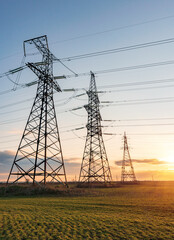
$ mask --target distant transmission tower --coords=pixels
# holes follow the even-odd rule
[[[126,133],[124,133],[124,143],[123,156],[122,167],[121,182],[130,181],[135,182],[137,181],[136,178],[134,171],[133,165],[132,162],[130,155],[129,150],[127,139]]]
[[[79,182],[83,183],[88,182],[86,183],[95,182],[111,182],[112,178],[108,160],[106,152],[102,135],[101,121],[101,117],[99,107],[99,100],[96,86],[95,77],[94,73],[91,72],[91,78],[90,82],[89,91],[87,91],[88,99],[88,104],[84,106],[88,114],[87,133],[86,142],[82,161],[79,179]]]
[[[28,177],[34,183],[41,183],[46,184],[46,182],[59,182],[67,184],[66,176],[62,152],[54,104],[53,95],[53,89],[60,92],[61,90],[58,84],[54,81],[53,74],[53,61],[55,57],[50,51],[48,47],[47,36],[43,36],[24,41],[24,55],[26,55],[25,48],[25,44],[34,44],[37,49],[42,55],[42,62],[36,63],[27,63],[27,65],[38,77],[38,84],[36,96],[29,116],[21,139],[7,182],[8,184],[12,177],[12,183],[20,181],[27,181]],[[13,176],[17,176],[14,180]]]

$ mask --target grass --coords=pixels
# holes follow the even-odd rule
[[[34,194],[28,194],[28,196],[17,196],[7,195],[7,197],[0,197],[0,239],[18,240],[43,239],[53,239],[58,240],[75,239],[95,239],[101,240],[126,239],[131,240],[142,239],[140,240],[149,239],[153,240],[160,239],[174,239],[174,182],[146,183],[138,185],[126,185],[118,188],[76,189],[73,187],[68,190],[59,189],[55,191],[46,191],[44,195],[43,191],[37,196],[31,196]]]

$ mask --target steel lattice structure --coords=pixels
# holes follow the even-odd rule
[[[131,157],[130,156],[129,147],[128,145],[126,133],[124,133],[124,143],[123,156],[122,167],[121,182],[130,181],[135,182],[137,181],[136,178],[134,171],[134,170]]]
[[[99,101],[94,73],[91,72],[91,78],[90,82],[89,91],[87,91],[88,99],[88,104],[84,106],[88,114],[88,122],[86,126],[87,130],[87,134],[85,147],[82,161],[79,179],[79,182],[83,183],[88,182],[86,183],[95,182],[111,182],[112,178],[108,160],[106,152],[102,135],[101,118],[99,106],[100,102]]]
[[[53,74],[53,61],[55,57],[50,51],[48,47],[47,36],[43,36],[24,41],[24,55],[26,55],[25,46],[27,44],[33,44],[35,46],[42,56],[42,62],[36,63],[27,63],[27,66],[38,76],[38,84],[36,96],[19,145],[7,182],[8,184],[13,177],[12,183],[29,179],[34,183],[41,183],[46,184],[46,182],[59,182],[67,184],[66,176],[62,152],[58,128],[55,109],[53,97],[53,89],[60,92],[61,90],[58,84],[54,81]]]

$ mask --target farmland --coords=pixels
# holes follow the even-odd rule
[[[56,239],[60,240],[77,239],[101,239],[105,240],[120,239],[174,239],[174,182],[163,182],[159,183],[151,182],[147,183],[142,183],[138,185],[127,185],[115,188],[109,188],[77,189],[73,192],[70,188],[70,194],[60,194],[56,193],[34,196],[11,196],[9,195],[0,197],[0,239],[14,239],[18,240],[23,239]]]

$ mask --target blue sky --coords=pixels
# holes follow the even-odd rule
[[[23,55],[23,41],[35,37],[47,34],[50,50],[59,58],[132,45],[174,37],[173,31],[174,21],[174,2],[169,0],[146,0],[139,1],[131,0],[90,0],[86,1],[54,0],[47,1],[43,0],[28,1],[22,0],[1,0],[1,7],[0,24],[1,34],[0,73],[6,72],[19,66]],[[36,92],[36,86],[0,96],[0,123],[18,118],[25,119],[17,122],[0,126],[0,150],[4,158],[4,151],[10,151],[15,152],[19,141]],[[174,44],[166,44],[166,45],[109,55],[73,61],[65,63],[78,73],[128,66],[164,61],[173,60]],[[133,133],[159,133],[174,132],[174,126],[127,127],[110,128],[104,131],[122,134],[125,130],[130,135],[131,151],[133,159],[156,159],[170,161],[174,153],[174,136],[134,136]],[[86,113],[83,109],[78,112],[79,117],[68,113],[60,113],[66,109],[84,105],[87,101],[86,96],[78,99],[74,99],[67,104],[56,108],[61,135],[63,151],[65,159],[77,159],[75,165],[80,163],[82,157],[86,133],[84,129],[75,134],[84,139],[77,138],[73,133],[64,133],[65,127],[74,124],[85,124],[87,119]],[[116,120],[123,119],[174,117],[172,102],[158,104],[130,105],[103,108],[101,112],[104,119],[112,119]],[[120,83],[145,81],[170,78],[174,77],[173,65],[157,67],[132,71],[127,71],[101,75],[96,76],[97,85],[101,86]],[[108,93],[100,96],[100,100],[110,100],[115,101],[164,97],[173,97],[173,87],[166,87],[146,90],[128,91]],[[108,155],[114,176],[120,175],[120,167],[116,165],[114,161],[122,159],[122,141],[119,135],[111,139],[105,137]],[[152,172],[172,170],[172,166],[166,165],[159,166],[151,164],[142,165],[135,162],[135,169],[140,172],[139,177],[151,178],[151,174],[142,174],[143,171]],[[82,87],[89,87],[89,76],[58,81],[62,88]],[[26,83],[36,79],[35,75],[29,70],[25,70],[20,79],[20,83]],[[71,93],[55,94],[55,101],[60,104],[73,94]],[[0,78],[2,91],[12,88],[13,84],[6,78]],[[70,74],[67,70],[55,63],[54,69],[55,75]],[[2,108],[2,106],[24,100],[24,102],[15,106]],[[9,164],[5,168],[4,161],[0,172],[6,173],[9,169]],[[70,176],[78,175],[79,170],[77,166],[72,173],[68,170]],[[163,172],[157,172],[156,178],[162,179]],[[18,112],[7,113],[19,108],[25,109]],[[124,122],[117,125],[129,124],[131,122]],[[26,62],[32,60],[28,56]],[[94,33],[100,33],[89,36],[85,36]],[[170,120],[164,123],[174,123]],[[138,121],[130,124],[140,124]],[[174,179],[174,174],[169,177]],[[16,75],[11,77],[15,79]]]

